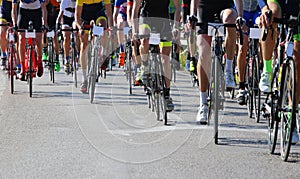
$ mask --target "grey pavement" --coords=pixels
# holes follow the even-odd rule
[[[246,107],[237,105],[235,101],[227,98],[224,111],[220,115],[219,145],[215,145],[213,141],[213,126],[197,126],[195,121],[199,100],[199,93],[196,87],[192,87],[188,73],[182,71],[178,72],[176,83],[172,84],[172,95],[175,105],[175,110],[168,114],[170,125],[164,126],[162,121],[156,121],[155,115],[147,106],[147,100],[142,87],[134,87],[132,96],[128,94],[128,85],[122,69],[114,68],[113,71],[107,73],[107,78],[100,80],[96,87],[95,103],[90,104],[88,94],[81,94],[78,89],[73,86],[72,77],[65,75],[62,71],[56,74],[56,82],[51,85],[47,70],[42,78],[35,78],[33,98],[29,98],[28,91],[28,85],[24,82],[16,81],[15,94],[11,95],[7,76],[4,72],[0,72],[0,178],[300,178],[300,143],[292,147],[288,162],[281,161],[278,146],[274,155],[269,154],[267,142],[267,122],[263,118],[258,125],[254,119],[248,119]]]

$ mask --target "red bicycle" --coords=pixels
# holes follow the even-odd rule
[[[35,47],[35,43],[36,33],[44,31],[40,30],[33,29],[33,24],[30,20],[28,29],[19,29],[18,32],[25,32],[26,44],[25,63],[24,62],[25,66],[26,77],[25,75],[28,85],[29,83],[29,96],[32,97],[32,85],[33,77],[35,77],[37,72],[37,68],[38,64],[37,59],[37,55]]]
[[[5,68],[8,72],[8,77],[10,80],[10,90],[12,95],[14,92],[14,76],[16,76],[16,67],[17,63],[16,52],[17,54],[16,49],[15,42],[16,42],[15,38],[15,34],[13,29],[12,27],[12,23],[6,23],[4,24],[0,24],[0,26],[9,26],[8,30],[7,30],[8,50],[7,48],[8,56],[8,60],[6,64],[5,63]]]

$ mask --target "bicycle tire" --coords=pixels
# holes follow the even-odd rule
[[[128,77],[129,89],[129,93],[131,96],[132,92],[132,83],[133,85],[132,76],[133,76],[132,73],[132,61],[130,56],[129,55],[128,53],[127,57],[128,55]]]
[[[219,65],[220,65],[218,61],[218,56],[215,56],[214,71],[215,69],[214,75],[215,73],[214,79],[215,85],[215,89],[213,97],[214,97],[213,101],[214,101],[213,105],[214,117],[214,143],[217,144],[218,144],[218,109],[220,100],[219,97],[219,87],[220,89],[219,82],[220,78],[219,77]]]
[[[54,77],[55,66],[54,59],[54,55],[53,46],[52,42],[48,42],[48,54],[50,66],[49,68],[50,72],[50,80],[53,84],[55,82]]]
[[[30,45],[29,54],[29,68],[27,74],[28,74],[29,71],[29,78],[28,75],[27,76],[28,81],[29,79],[29,96],[32,97],[32,89],[33,73],[33,65],[32,63],[34,55],[33,47],[31,46]]]
[[[253,117],[253,89],[252,91],[253,87],[253,82],[252,84],[253,78],[253,74],[252,72],[254,70],[251,69],[250,68],[249,64],[247,64],[246,67],[245,75],[248,77],[244,79],[248,80],[246,81],[247,89],[247,105],[248,117],[251,118]],[[250,75],[250,70],[251,70],[252,75],[251,73]],[[250,65],[252,65],[251,63]]]
[[[167,109],[167,105],[164,91],[166,91],[166,85],[164,73],[163,68],[163,66],[160,60],[160,57],[158,63],[160,65],[156,66],[160,68],[158,68],[159,72],[158,70],[159,74],[159,78],[160,76],[158,83],[159,81],[160,98],[160,102],[162,117],[164,121],[164,125],[167,125],[168,123]]]
[[[72,53],[71,51],[72,55],[72,59],[73,73],[74,87],[77,88],[77,71],[76,58],[76,54],[75,45],[71,45],[73,46],[72,49]]]
[[[254,119],[256,119],[256,122],[259,123],[260,121],[260,113],[261,97],[261,93],[259,87],[260,75],[259,64],[259,60],[257,56],[253,58],[252,63],[252,95],[253,109],[252,107],[253,113],[251,114],[254,114]]]
[[[269,117],[267,117],[268,125],[268,143],[270,154],[274,154],[276,148],[278,135],[279,123],[278,118],[277,120],[276,112],[272,110],[276,110],[276,104],[274,99],[275,99],[273,95],[271,94],[269,94],[269,96],[267,98],[271,99],[271,107],[272,111]],[[272,95],[273,97],[270,96]]]
[[[10,91],[12,95],[14,92],[14,77],[15,73],[14,69],[16,64],[15,63],[15,49],[12,47],[11,46],[9,53],[9,58],[8,56],[9,62],[9,70],[10,86]]]
[[[282,160],[287,161],[290,151],[292,139],[293,130],[294,130],[296,123],[296,118],[295,113],[296,109],[295,92],[295,69],[294,60],[289,58],[283,63],[282,75],[280,89],[280,93],[281,95],[279,100],[280,104],[280,111],[281,123],[280,132],[281,136],[280,145],[280,151]],[[292,102],[292,106],[290,106],[291,101]]]
[[[95,46],[93,49],[93,51],[91,59],[91,67],[89,72],[89,76],[90,82],[89,80],[90,86],[90,92],[89,90],[90,98],[90,102],[93,103],[95,92],[96,77],[97,63],[97,58],[98,50]]]

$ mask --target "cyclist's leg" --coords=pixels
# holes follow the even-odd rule
[[[237,97],[237,100],[240,105],[242,105],[246,104],[245,93],[245,78],[246,60],[247,52],[249,47],[248,34],[244,34],[243,41],[243,45],[238,45],[237,64],[238,68],[239,82],[239,89]],[[253,12],[244,11],[244,17],[247,23],[248,21],[249,23],[249,19],[251,19],[252,13]]]
[[[107,64],[107,60],[106,62],[107,55],[111,54],[110,53],[109,46],[109,39],[108,41],[109,36],[107,35],[109,35],[107,31],[105,31],[103,37],[101,39],[100,43],[104,50],[103,50],[101,55],[103,56],[102,60],[101,58],[99,59],[103,61],[100,61],[100,62],[104,69],[104,66],[106,70]],[[97,25],[100,25],[105,28],[107,27],[107,18],[104,16],[102,16],[98,18],[96,22]]]
[[[6,36],[7,28],[6,26],[2,26],[0,27],[1,41],[1,64],[0,64],[2,69],[6,68],[5,67],[5,64],[7,56],[7,44],[8,44]],[[8,22],[4,19],[0,18],[0,24],[1,24]]]
[[[206,123],[207,119],[208,107],[208,103],[207,99],[208,95],[207,89],[208,91],[209,80],[209,76],[211,69],[211,43],[212,39],[206,34],[201,34],[197,35],[197,45],[199,48],[199,55],[197,67],[197,72],[199,84],[200,98],[200,104],[197,115],[196,120],[198,122],[202,123]]]
[[[277,30],[277,24],[273,23],[272,24],[273,33],[270,29],[268,35],[265,41],[261,41],[261,46],[263,62],[263,72],[261,76],[259,87],[262,92],[270,92],[271,90],[272,70],[272,55],[274,47],[275,47]],[[272,12],[273,17],[281,18],[281,10],[279,4],[275,1],[277,0],[268,0],[268,5],[270,9]],[[266,7],[262,9],[262,14],[265,14],[267,11]],[[264,26],[262,31],[263,32],[265,27]],[[260,15],[261,19],[262,21],[262,15],[261,17]]]
[[[63,31],[63,39],[64,37],[63,45],[64,51],[65,63],[66,61],[65,65],[65,69],[64,69],[67,74],[70,72],[70,39],[71,41],[70,36],[71,33],[68,31]],[[62,29],[70,29],[70,26],[67,24],[63,24]]]
[[[234,79],[233,72],[233,60],[235,55],[236,43],[236,29],[234,28],[226,28],[225,46],[226,52],[226,56],[225,75],[225,86],[227,87],[231,87],[231,88],[236,86]],[[237,13],[233,8],[229,8],[222,11],[222,20],[224,24],[235,24],[235,22],[237,17]]]
[[[124,40],[124,32],[123,30],[118,30],[117,32],[117,36],[120,49],[119,58],[120,58],[119,60],[119,64],[120,66],[124,66],[125,53]],[[119,13],[118,17],[117,18],[117,27],[120,29],[120,28],[124,28],[126,24],[126,15]]]
[[[140,39],[140,41],[141,43],[139,48],[140,54],[142,65],[141,67],[142,73],[143,82],[145,83],[149,74],[148,54],[149,48],[149,38],[144,38],[146,39]],[[141,26],[140,24],[140,35],[145,35],[150,33],[151,31],[151,30],[150,26],[146,24],[142,24]]]
[[[4,69],[7,56],[7,47],[8,42],[7,41],[7,37],[6,33],[8,28],[7,26],[2,26],[0,27],[1,41],[0,43],[1,47],[1,53],[2,51],[1,58],[1,64],[2,69]],[[12,10],[12,3],[7,1],[3,1],[2,4],[2,8],[0,5],[1,10],[0,11],[0,24],[10,22],[12,22],[11,14]]]

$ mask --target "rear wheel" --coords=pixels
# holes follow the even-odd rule
[[[257,123],[259,123],[260,119],[260,113],[261,97],[261,93],[259,87],[260,75],[259,60],[256,56],[252,61],[252,92],[253,110],[254,118],[255,118]]]

